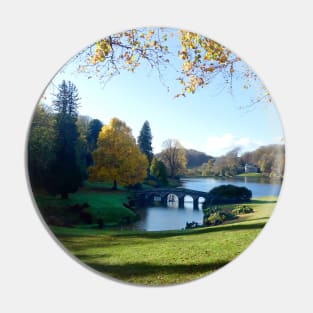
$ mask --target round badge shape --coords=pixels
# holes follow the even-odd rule
[[[271,95],[255,72],[236,54],[211,38],[186,30],[155,27],[128,30],[102,38],[81,51],[64,65],[48,85],[37,104],[31,121],[27,143],[29,180],[35,202],[45,224],[67,251],[89,267],[101,274],[127,283],[149,286],[161,286],[185,283],[212,273],[232,261],[250,245],[266,224],[277,202],[284,175],[285,146],[282,125]]]

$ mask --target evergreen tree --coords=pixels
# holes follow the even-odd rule
[[[101,121],[97,119],[92,119],[88,125],[87,134],[87,141],[90,152],[93,152],[97,147],[97,143],[98,137],[103,125]]]
[[[148,121],[145,121],[142,127],[137,141],[138,143],[138,145],[142,153],[144,153],[147,157],[149,163],[148,172],[149,174],[149,170],[153,157],[152,138],[151,129]]]
[[[81,184],[81,175],[77,160],[77,147],[79,135],[76,123],[78,115],[78,102],[79,100],[77,88],[73,83],[63,81],[59,86],[59,91],[53,103],[56,112],[55,131],[55,139],[53,147],[54,153],[54,159],[50,162],[49,173],[47,176],[46,187],[51,194],[61,194],[62,198],[67,198],[69,193],[75,192]]]

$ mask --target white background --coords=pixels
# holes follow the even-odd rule
[[[189,312],[193,311],[234,312],[312,312],[313,248],[311,185],[312,173],[312,59],[312,10],[309,1],[172,1],[79,1],[29,1],[2,1],[0,12],[1,52],[0,62],[1,84],[1,163],[0,263],[0,308],[1,312],[102,312],[110,310],[116,312]],[[25,178],[25,142],[32,111],[46,85],[59,68],[71,57],[87,45],[106,35],[130,28],[151,25],[183,28],[207,35],[228,47],[251,65],[267,85],[277,104],[285,131],[287,151],[286,176],[279,203],[269,222],[257,239],[242,255],[219,271],[201,280],[173,287],[152,288],[131,286],[107,279],[88,270],[68,256],[52,238],[42,224],[33,206]]]

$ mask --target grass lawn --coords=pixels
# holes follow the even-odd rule
[[[248,205],[254,208],[254,213],[246,214],[233,222],[224,225],[186,230],[150,232],[140,231],[115,231],[72,228],[50,227],[56,236],[68,250],[83,262],[98,271],[124,281],[136,284],[151,285],[159,286],[186,282],[195,279],[199,278],[220,268],[232,260],[248,247],[262,229],[269,217],[276,203],[276,197],[266,197],[254,200]]]
[[[261,173],[243,173],[236,176],[243,177],[261,177],[265,176]]]
[[[50,196],[45,194],[41,194],[35,195],[35,199],[44,217],[45,216],[53,215],[65,219],[73,220],[75,213],[72,212],[67,208],[76,204],[82,205],[87,202],[89,206],[86,211],[91,213],[95,221],[99,218],[103,219],[105,224],[110,225],[118,224],[123,219],[128,218],[132,219],[135,218],[135,213],[124,206],[123,203],[127,203],[127,197],[129,196],[129,192],[120,187],[118,191],[111,191],[111,185],[100,183],[90,183],[86,182],[83,188],[76,192],[77,193],[70,194],[68,199],[62,199],[59,197]]]

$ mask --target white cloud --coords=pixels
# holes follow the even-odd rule
[[[233,149],[237,147],[241,149],[240,153],[253,150],[262,145],[262,143],[260,142],[253,141],[250,139],[246,137],[238,138],[234,137],[232,134],[228,133],[220,136],[212,136],[208,137],[207,142],[204,148],[205,152],[210,155],[215,156],[219,156],[223,155]]]

